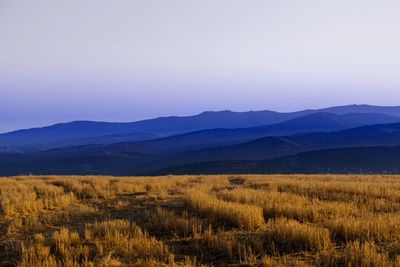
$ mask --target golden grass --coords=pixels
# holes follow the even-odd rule
[[[290,252],[309,251],[325,251],[333,248],[329,230],[327,229],[308,224],[304,224],[294,220],[285,218],[278,218],[269,221],[265,227],[265,241],[268,247],[279,252],[280,251]]]
[[[312,199],[290,193],[242,188],[243,189],[227,190],[219,192],[218,195],[221,199],[228,201],[255,205],[263,208],[265,216],[268,218],[283,217],[291,218],[303,221],[316,222],[320,222],[328,218],[340,216],[346,216],[359,213],[358,207],[350,203],[346,203],[327,201],[321,201],[317,199]]]
[[[331,229],[331,230],[339,240],[347,241],[352,240],[387,242],[394,240],[398,240],[400,237],[400,214],[396,213],[397,214],[379,214],[377,215],[367,214],[361,217],[354,217],[350,216],[346,217],[338,217],[324,223],[325,226]]]
[[[384,252],[379,252],[377,246],[372,242],[371,244],[370,242],[360,243],[359,241],[355,241],[347,244],[345,248],[344,255],[344,263],[348,266],[357,266],[361,267],[380,266],[382,267],[387,266],[391,266],[394,264],[390,262],[388,254]]]
[[[36,229],[45,228],[45,227],[50,228],[56,226],[62,226],[66,224],[70,223],[74,221],[84,221],[92,216],[96,216],[100,214],[99,210],[95,208],[80,204],[82,205],[69,207],[63,210],[56,212],[38,212],[37,214],[33,214],[22,216],[17,217],[10,221],[7,230],[7,234],[11,236],[13,234],[17,233],[26,232],[24,233],[35,231]]]
[[[196,240],[195,245],[197,255],[198,254],[206,255],[207,259],[210,261],[223,260],[227,260],[250,264],[252,263],[256,263],[256,258],[253,253],[252,247],[244,242],[240,242],[235,232],[222,232],[224,231],[214,232],[210,229],[205,231],[201,239]]]
[[[286,266],[295,267],[307,267],[311,266],[311,265],[305,262],[292,259],[291,259],[287,257],[283,257],[278,259],[270,256],[264,256],[261,261],[263,261],[262,262],[261,266],[266,267],[288,267]]]
[[[400,266],[400,176],[360,175],[218,175],[212,176],[121,177],[82,176],[17,177],[0,179],[0,266],[10,266],[227,266],[352,266],[356,267],[377,266]]]
[[[67,207],[77,201],[73,193],[66,193],[61,189],[52,185],[42,183],[42,182],[33,183],[29,181],[13,181],[8,183],[0,182],[0,215],[5,217],[10,216],[30,214],[45,210],[57,209]]]
[[[36,234],[28,245],[22,244],[21,249],[21,260],[18,266],[31,266],[35,265],[44,266],[92,266],[96,265],[109,266],[111,265],[116,266],[122,265],[125,261],[130,260],[134,263],[139,263],[151,261],[158,262],[167,262],[169,256],[168,249],[163,243],[150,236],[138,226],[125,220],[112,220],[99,223],[87,224],[85,230],[85,235],[84,239],[80,238],[78,232],[64,228],[52,233],[50,241],[46,243],[43,234]]]
[[[167,232],[173,236],[178,237],[190,237],[197,238],[201,237],[204,231],[208,229],[205,227],[203,222],[200,218],[191,216],[185,211],[181,216],[173,212],[157,207],[155,211],[156,212],[146,213],[146,218],[148,222],[149,227],[154,230]]]
[[[191,190],[187,192],[184,198],[185,202],[189,208],[196,212],[206,215],[213,219],[223,222],[225,222],[236,227],[243,229],[256,229],[262,226],[264,223],[263,213],[261,208],[251,205],[234,203],[222,201],[214,197],[201,192]]]
[[[164,244],[153,237],[151,237],[138,226],[125,220],[112,220],[99,223],[91,224],[86,226],[85,235],[86,240],[89,240],[95,244],[97,252],[101,256],[106,256],[112,253],[119,256],[147,259],[163,259],[169,256],[168,249]]]

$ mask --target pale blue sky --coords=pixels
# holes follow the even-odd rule
[[[166,115],[182,115],[195,114],[205,110],[221,110],[228,109],[239,111],[269,109],[283,111],[356,103],[387,105],[400,105],[400,0],[337,0],[333,1],[313,0],[197,0],[114,0],[0,0],[0,131],[80,119],[119,121],[129,121]]]

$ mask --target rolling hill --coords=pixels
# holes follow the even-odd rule
[[[0,146],[15,146],[20,147],[24,146],[39,147],[55,147],[71,140],[97,137],[109,135],[136,133],[143,133],[154,134],[160,136],[167,136],[205,129],[216,128],[229,128],[252,127],[281,122],[304,114],[308,112],[279,113],[271,111],[241,112],[221,111],[223,112],[204,112],[198,115],[185,117],[163,117],[154,119],[135,122],[121,123],[103,122],[83,121],[76,121],[68,123],[61,123],[45,127],[21,130],[0,134]]]
[[[365,105],[350,105],[340,106],[325,108],[318,110],[321,112],[326,112],[338,114],[355,113],[376,113],[389,115],[394,116],[400,116],[400,106],[381,106],[367,105],[363,104]]]
[[[144,139],[135,139],[134,135],[143,134],[161,136],[171,136],[196,131],[219,128],[233,129],[238,128],[246,128],[278,124],[289,120],[307,115],[321,112],[325,112],[342,115],[349,113],[373,113],[380,117],[384,120],[374,123],[389,123],[395,121],[387,121],[387,119],[394,119],[400,116],[400,107],[386,107],[362,105],[350,105],[316,110],[306,110],[295,112],[284,113],[269,111],[231,112],[233,111],[207,112],[192,116],[180,117],[162,117],[153,119],[134,122],[120,123],[106,122],[78,121],[57,124],[45,127],[21,130],[0,134],[0,146],[5,147],[16,147],[23,150],[29,149],[31,150],[46,149],[69,145],[76,145],[73,140],[81,140],[80,144],[90,144],[92,138],[107,136],[123,135],[125,139],[118,139],[118,141],[139,141]],[[112,142],[116,139],[112,137],[100,141],[107,144]],[[356,122],[361,122],[361,119],[356,119]],[[93,142],[99,143],[98,138]],[[131,137],[127,136],[132,133]]]
[[[21,153],[17,154],[5,153],[0,153],[0,176],[4,176],[28,174],[38,174],[42,175],[51,174],[62,174],[69,175],[76,174],[123,175],[136,174],[140,165],[146,162],[158,159],[160,155],[151,151],[148,151],[129,143],[120,143],[111,145],[89,145],[63,148],[29,153]]]
[[[378,173],[385,174],[400,174],[400,146],[394,147],[358,147],[322,150],[301,153],[296,155],[261,161],[240,161],[236,160],[214,161],[177,166],[167,168],[154,172],[148,173],[152,175],[179,174],[290,174],[294,173],[301,174],[319,174],[323,173],[340,174],[374,174]]]
[[[230,160],[265,160],[294,154],[302,152],[324,149],[336,148],[368,146],[393,146],[400,145],[400,123],[396,124],[387,124],[366,126],[348,129],[332,132],[321,132],[300,134],[288,136],[270,136],[243,143],[227,146],[187,151],[168,156],[159,161],[154,162],[147,168],[165,168],[169,166],[188,164],[199,162]]]
[[[385,124],[389,123],[400,122],[400,118],[381,114],[359,113],[353,113],[340,115],[323,112],[320,112],[308,115],[289,120],[281,123],[257,127],[232,129],[211,129],[194,132],[141,142],[140,143],[150,149],[159,151],[165,153],[176,153],[184,151],[215,147],[220,147],[242,143],[263,137],[270,136],[283,136],[301,133],[316,132],[328,132],[367,125],[371,125],[380,123]]]
[[[310,133],[279,137],[272,136],[258,139],[236,145],[198,150],[186,151],[177,154],[162,152],[139,143],[120,143],[108,145],[90,145],[62,148],[29,153],[0,153],[0,175],[11,175],[32,173],[39,174],[92,174],[137,175],[151,173],[159,169],[169,168],[175,166],[214,161],[230,162],[234,160],[241,162],[270,159],[310,151],[335,148],[382,146],[393,146],[400,145],[400,123],[367,126],[326,133]]]
[[[308,110],[295,113],[280,113],[268,111],[236,113],[227,111],[221,112],[206,112],[195,116],[185,117],[169,117],[131,123],[76,122],[35,129],[19,131],[0,135],[0,175],[35,174],[95,174],[118,175],[137,175],[154,172],[158,170],[174,170],[175,166],[205,166],[210,163],[222,169],[225,162],[229,166],[241,162],[246,165],[257,164],[253,162],[276,160],[277,166],[283,165],[282,157],[316,151],[342,148],[351,149],[355,147],[395,146],[400,145],[400,122],[400,117],[378,113],[366,113],[371,110],[396,114],[398,107],[351,106],[328,108],[333,113]],[[160,136],[203,127],[212,127],[222,125],[228,127],[207,129],[165,137]],[[360,113],[341,113],[354,110],[364,111]],[[235,127],[239,126],[257,125],[254,127]],[[4,146],[1,142],[14,145]],[[277,123],[271,123],[280,120],[285,120]]]
[[[92,144],[101,144],[106,145],[106,144],[136,142],[162,138],[160,135],[149,133],[133,132],[135,133],[117,134],[100,136],[84,138],[68,140],[61,142],[56,145],[56,148],[59,147],[78,146]]]

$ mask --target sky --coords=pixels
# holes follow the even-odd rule
[[[0,0],[0,132],[75,120],[120,121],[132,121],[160,116],[196,114],[206,110],[231,110],[235,111],[264,110],[290,111],[347,104],[400,105],[400,0],[338,0],[332,1],[310,0],[118,0]]]

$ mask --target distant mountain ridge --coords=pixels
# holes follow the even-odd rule
[[[91,144],[105,144],[105,145],[109,144],[127,142],[136,142],[155,139],[162,138],[162,136],[151,133],[133,132],[135,133],[115,134],[84,138],[68,140],[64,142],[60,142],[57,146],[58,147],[77,146]]]
[[[229,111],[211,112],[204,112],[198,115],[183,117],[172,116],[134,122],[123,123],[80,121],[66,123],[62,123],[46,127],[21,130],[0,134],[0,146],[6,147],[20,147],[24,146],[45,149],[49,147],[56,147],[60,144],[75,139],[88,139],[102,136],[111,135],[145,133],[149,135],[164,136],[169,136],[196,131],[217,128],[226,128],[230,129],[263,126],[280,123],[295,118],[320,112],[327,112],[341,115],[347,113],[372,113],[400,117],[400,107],[385,107],[365,105],[350,105],[314,110],[306,110],[294,112],[283,113],[266,110],[262,111],[236,112]],[[132,137],[129,141],[134,141]]]
[[[316,110],[308,110],[291,113],[282,113],[267,111],[237,113],[228,111],[216,112],[205,112],[198,115],[186,117],[168,117],[130,123],[114,123],[81,121],[40,128],[22,130],[0,135],[0,175],[39,174],[91,174],[114,175],[139,175],[181,172],[185,170],[191,173],[199,173],[208,167],[210,172],[228,171],[276,172],[283,171],[291,172],[300,171],[329,171],[334,161],[331,156],[347,152],[351,155],[365,157],[365,161],[347,157],[347,167],[345,161],[339,161],[335,171],[340,171],[338,166],[343,166],[352,171],[361,166],[363,171],[367,170],[370,151],[385,158],[384,151],[388,151],[388,155],[397,155],[396,149],[388,149],[400,145],[400,107],[381,107],[362,105],[353,105]],[[370,165],[377,170],[389,165],[382,164],[378,165]],[[397,164],[397,161],[386,158],[392,164]],[[390,171],[396,170],[397,166],[391,166]]]
[[[354,105],[350,105],[338,106],[325,108],[318,110],[321,112],[325,112],[338,114],[355,113],[377,113],[389,115],[394,116],[400,116],[400,106],[380,106],[363,104],[359,105],[353,104]]]
[[[204,112],[195,116],[180,117],[172,116],[134,122],[120,123],[107,122],[77,121],[66,123],[61,123],[45,127],[20,130],[2,134],[0,134],[0,146],[48,145],[69,140],[103,136],[108,135],[133,133],[137,132],[154,134],[160,136],[165,136],[206,129],[215,128],[234,128],[259,126],[284,121],[301,115],[305,112],[283,113],[268,111],[242,112],[220,111],[222,112]]]
[[[149,148],[163,152],[176,152],[199,149],[210,147],[220,147],[247,142],[259,138],[269,136],[280,136],[311,132],[326,132],[335,131],[367,125],[371,125],[379,123],[385,124],[390,123],[400,122],[400,118],[381,114],[357,113],[339,115],[325,112],[319,112],[289,120],[281,123],[263,126],[247,128],[227,129],[211,129],[199,131],[157,139],[141,142],[141,144]]]
[[[140,175],[164,173],[185,170],[194,166],[198,169],[202,166],[207,169],[210,162],[218,162],[219,169],[224,169],[223,163],[227,164],[226,168],[227,172],[234,161],[236,169],[240,169],[240,161],[247,166],[263,160],[267,161],[285,156],[291,157],[295,154],[320,150],[378,146],[395,146],[400,145],[400,123],[392,124],[373,125],[332,132],[305,133],[288,136],[270,136],[235,145],[182,152],[178,154],[163,152],[147,147],[141,143],[120,143],[108,145],[89,145],[61,148],[31,153],[0,153],[0,175],[12,175],[32,173],[37,174],[93,174],[116,175]],[[315,168],[310,164],[303,167]],[[350,159],[347,166],[352,167]],[[213,166],[218,163],[212,163]]]
[[[224,147],[210,148],[200,150],[188,151],[170,157],[164,160],[163,164],[176,165],[187,163],[224,160],[261,160],[270,159],[302,152],[324,149],[351,147],[386,146],[393,146],[400,145],[400,123],[390,124],[375,125],[353,128],[332,132],[319,132],[299,134],[288,136],[269,136],[247,142]]]
[[[188,175],[192,174],[294,174],[292,173],[301,174],[400,174],[400,145],[393,147],[356,147],[322,150],[300,153],[295,155],[266,160],[250,161],[229,160],[223,161],[211,161],[171,167],[149,173],[148,175],[184,174]]]

